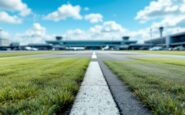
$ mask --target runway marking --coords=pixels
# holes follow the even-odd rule
[[[89,66],[85,75],[85,76],[84,80],[82,84],[79,92],[72,108],[70,115],[119,115],[119,111],[118,110],[111,94],[104,77],[99,65],[98,62],[94,61],[92,61]]]
[[[97,59],[97,57],[96,52],[93,52],[92,57],[92,59]]]

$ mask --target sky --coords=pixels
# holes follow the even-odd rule
[[[95,40],[116,40],[121,39],[122,36],[130,36],[132,40],[137,40],[141,43],[146,40],[159,37],[159,33],[158,29],[161,25],[165,28],[164,33],[165,36],[172,34],[185,31],[185,0],[0,0],[0,29],[2,29],[0,36],[6,38],[10,39],[10,41],[14,41],[21,42],[21,44],[36,43],[42,43],[46,40],[53,40],[56,35],[60,35],[64,37],[64,39],[69,39],[82,40],[86,39]]]

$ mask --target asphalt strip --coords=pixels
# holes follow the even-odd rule
[[[99,63],[102,70],[103,74],[104,75],[110,90],[117,105],[119,109],[121,115],[150,115],[151,113],[140,101],[129,89],[117,76],[113,73],[112,72],[100,59],[99,62]]]
[[[78,94],[71,110],[70,115],[119,115],[119,111],[115,103],[108,86],[102,72],[98,62],[96,61],[91,61],[85,75],[85,77],[80,88],[80,90]],[[95,53],[96,52],[93,52],[92,59],[96,59],[97,57]]]

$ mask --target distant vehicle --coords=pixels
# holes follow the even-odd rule
[[[83,47],[74,47],[73,51],[74,49],[74,51],[85,50],[85,48]]]
[[[85,50],[85,48],[83,47],[69,47],[65,49],[70,50],[76,51]]]
[[[153,47],[148,50],[152,51],[159,51],[163,49],[162,47],[156,46],[157,47]]]
[[[173,50],[176,51],[184,51],[185,49],[185,47],[181,46],[176,46],[178,47],[174,47]]]
[[[30,51],[38,51],[38,49],[36,48],[29,47],[25,47],[25,50]]]
[[[38,51],[38,49],[36,48],[32,48],[32,51]]]
[[[122,46],[118,48],[121,50],[128,50],[129,49],[129,45],[122,45]]]
[[[139,50],[146,50],[150,49],[146,47],[143,47],[139,48]]]
[[[103,48],[101,49],[104,50],[109,50],[110,48],[108,45]]]

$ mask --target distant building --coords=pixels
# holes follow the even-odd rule
[[[123,37],[122,40],[111,40],[113,41],[109,40],[67,40],[61,39],[63,38],[58,36],[57,35],[56,40],[50,41],[45,41],[49,44],[52,44],[55,48],[55,46],[59,47],[60,45],[60,47],[65,49],[75,47],[84,47],[86,49],[101,49],[105,47],[108,47],[114,49],[119,49],[119,48],[127,46],[131,44],[136,44],[137,42],[138,41],[133,41],[129,40],[129,37]]]
[[[10,44],[9,40],[8,39],[0,38],[0,46],[4,46],[2,47],[6,46],[9,46]]]
[[[183,33],[179,33],[164,37],[160,38],[153,39],[145,41],[145,44],[150,44],[152,46],[161,46],[169,48],[169,47],[184,46],[185,46],[185,32],[181,32]]]
[[[11,45],[10,46],[11,50],[20,50],[20,43],[18,42],[13,42],[9,44]]]
[[[10,45],[10,43],[6,35],[5,36],[5,32],[1,29],[0,30],[0,47],[6,47]]]

